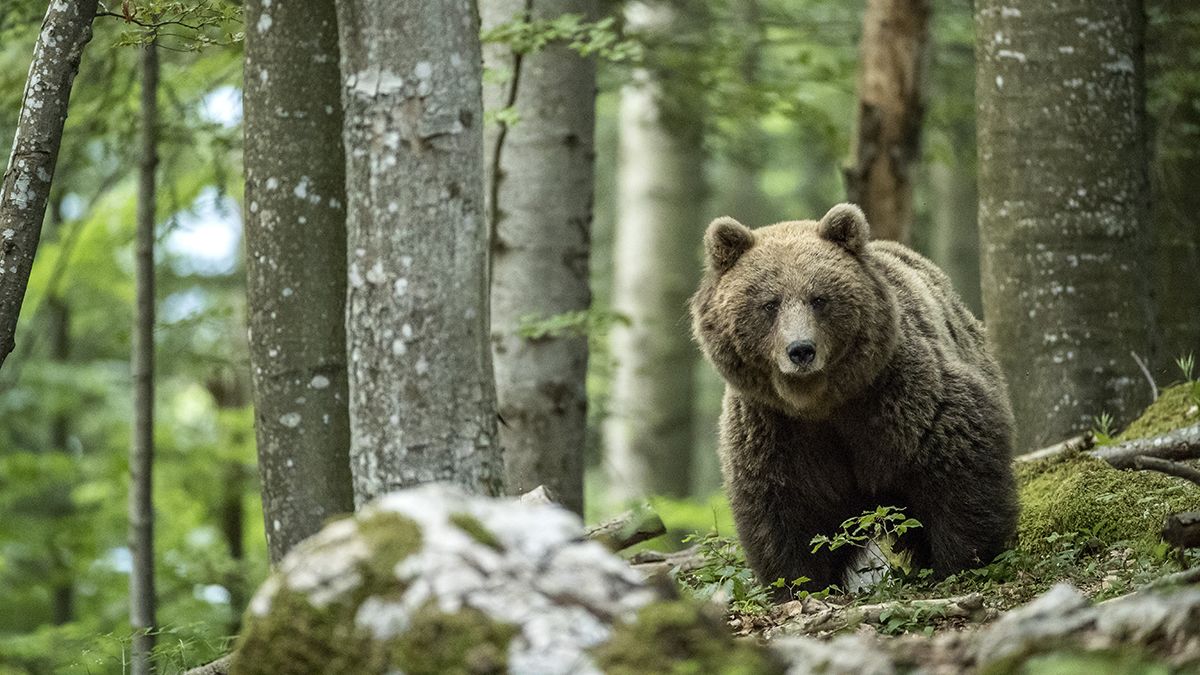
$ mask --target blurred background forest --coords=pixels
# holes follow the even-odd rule
[[[585,519],[591,522],[650,496],[673,531],[732,529],[722,509],[715,432],[722,385],[691,344],[682,305],[701,274],[701,236],[710,218],[727,213],[752,226],[816,216],[847,197],[843,169],[852,159],[864,3],[835,0],[678,0],[666,28],[628,26],[619,3],[603,3],[611,43],[598,57],[595,187],[590,274],[593,302],[586,319],[567,318],[586,329],[589,344]],[[134,234],[137,179],[138,29],[116,17],[101,17],[75,86],[46,223],[19,327],[16,350],[0,378],[0,672],[117,672],[129,645],[127,583],[132,561],[126,544],[131,402],[130,344],[134,295]],[[267,574],[268,560],[256,466],[254,414],[251,408],[243,232],[242,25],[239,5],[205,1],[200,30],[163,31],[159,178],[156,475],[160,667],[192,666],[226,651],[249,593]],[[925,55],[923,128],[910,178],[913,186],[911,245],[943,267],[975,313],[982,314],[977,186],[975,24],[970,0],[933,0]],[[1168,328],[1152,370],[1168,382],[1171,361],[1197,345],[1196,244],[1200,165],[1200,15],[1187,0],[1150,0],[1147,5],[1147,103],[1151,144],[1152,222],[1167,223],[1155,244],[1159,287],[1191,305],[1190,320]],[[4,0],[0,12],[0,154],[7,155],[45,2]],[[665,88],[663,117],[685,138],[683,155],[669,158],[640,125],[628,86],[649,73]],[[621,176],[650,176],[659,189],[639,201],[623,192]],[[654,222],[664,229],[653,245],[621,231],[625,222]]]

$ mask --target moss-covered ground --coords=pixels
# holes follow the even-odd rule
[[[1077,453],[1046,460],[1016,464],[1022,509],[1017,538],[1012,548],[981,569],[969,570],[936,582],[920,575],[886,580],[870,591],[852,595],[833,590],[814,596],[833,611],[864,605],[981,593],[992,617],[1032,599],[1060,581],[1070,582],[1098,601],[1118,596],[1148,585],[1163,576],[1200,563],[1200,552],[1173,552],[1159,537],[1164,517],[1175,512],[1200,509],[1200,487],[1180,479],[1156,473],[1118,470],[1086,454]],[[680,579],[685,589],[700,596],[723,595],[730,600],[729,622],[740,635],[767,634],[789,620],[786,612],[771,606],[764,588],[749,582],[733,538],[709,536],[700,540],[708,555],[703,568]],[[1152,436],[1200,422],[1200,385],[1194,382],[1169,387],[1141,416],[1113,438],[1111,443]],[[883,633],[924,632],[964,629],[973,623],[965,619],[897,612],[903,621],[882,621],[875,627]]]

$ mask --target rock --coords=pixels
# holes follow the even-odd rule
[[[532,674],[668,672],[678,667],[702,672],[783,673],[783,664],[757,645],[736,643],[721,624],[694,605],[674,599],[597,542],[584,540],[581,520],[555,504],[469,496],[447,485],[428,485],[384,496],[349,518],[332,523],[288,554],[251,602],[232,668],[233,674],[336,673],[513,673]]]

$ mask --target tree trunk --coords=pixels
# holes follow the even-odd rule
[[[846,176],[848,200],[863,207],[871,226],[873,238],[905,242],[909,240],[913,219],[911,167],[919,157],[922,119],[924,111],[923,86],[930,8],[928,0],[868,0],[864,16],[858,85],[857,131]]]
[[[302,4],[252,0],[246,4],[245,119],[246,224],[250,346],[256,415],[256,433],[269,558],[276,564],[297,542],[318,531],[330,517],[353,511],[345,340],[346,262],[345,160],[342,145],[342,112],[336,8],[333,0],[319,0]]]
[[[478,14],[472,1],[338,0],[347,161],[348,207],[349,286],[347,324],[351,434],[351,460],[356,505],[394,489],[432,481],[452,481],[475,493],[498,494],[502,489],[502,463],[496,433],[495,387],[489,346],[488,229],[484,211],[481,76]]]
[[[964,158],[957,157],[947,162],[932,162],[929,167],[929,188],[931,195],[931,227],[930,258],[949,276],[954,287],[968,307],[978,316],[982,311],[980,279],[980,254],[977,212],[977,194],[973,177],[973,169]],[[971,147],[972,141],[966,139],[962,147]]]
[[[49,538],[51,569],[52,616],[54,625],[63,625],[74,620],[74,603],[75,589],[70,556],[57,536]],[[51,360],[65,366],[70,356],[70,308],[61,297],[54,296],[47,299],[48,334]],[[45,501],[53,518],[52,526],[56,529],[71,525],[70,516],[74,509],[70,496],[72,484],[54,483]],[[51,424],[51,447],[55,452],[68,453],[70,421],[64,411],[55,411]],[[51,217],[51,221],[57,221],[56,217]]]
[[[606,426],[607,462],[611,480],[610,494],[619,499],[658,494],[680,497],[688,495],[691,481],[695,349],[690,340],[685,305],[698,277],[700,243],[704,225],[702,125],[697,107],[678,106],[666,111],[670,99],[660,73],[651,68],[637,68],[621,91],[619,115],[621,136],[618,159],[618,213],[613,266],[613,308],[630,323],[614,326],[611,345],[617,366],[612,389],[612,413]],[[678,18],[667,3],[632,3],[627,10],[628,29],[654,36],[671,35]]]
[[[1200,175],[1200,89],[1194,76],[1200,66],[1200,8],[1194,0],[1152,0],[1148,5],[1155,19],[1148,25],[1147,58],[1152,95],[1153,142],[1151,220],[1153,224],[1155,272],[1154,285],[1162,343],[1156,370],[1161,382],[1172,381],[1181,376],[1173,360],[1189,353],[1200,354],[1200,275],[1195,271],[1200,270],[1200,190],[1196,189],[1196,177]]]
[[[84,48],[93,35],[91,25],[96,12],[97,0],[64,0],[50,3],[36,45],[24,93],[11,155],[0,186],[0,367],[13,349],[16,327],[40,235],[64,127],[71,90]]]
[[[154,519],[152,493],[152,476],[154,452],[154,331],[155,315],[154,252],[156,207],[157,131],[157,95],[159,75],[159,63],[156,45],[152,42],[141,48],[142,91],[141,96],[141,151],[137,214],[136,250],[135,254],[136,302],[132,349],[134,397],[133,442],[130,463],[130,546],[133,562],[130,580],[130,619],[133,630],[131,673],[142,675],[153,672],[152,655],[155,639]]]
[[[1055,4],[1032,0],[983,0],[977,4],[977,84],[983,296],[987,329],[1009,381],[1017,423],[1016,450],[1031,450],[1089,427],[1092,417],[1108,411],[1121,423],[1147,403],[1150,394],[1129,351],[1151,356],[1153,329],[1147,270],[1147,196],[1141,3],[1134,0],[1061,0]]]
[[[518,122],[489,124],[485,134],[487,211],[492,238],[492,344],[500,417],[499,438],[503,448],[506,491],[517,495],[544,484],[555,492],[565,507],[583,513],[583,456],[587,416],[586,380],[588,353],[586,325],[557,335],[525,337],[520,334],[522,323],[532,317],[541,319],[588,310],[591,299],[589,280],[590,230],[592,218],[596,69],[594,59],[581,57],[563,44],[551,45],[535,53],[519,54],[503,43],[485,48],[485,66],[513,73],[507,82],[484,88],[485,104],[489,111],[512,109]],[[597,0],[487,0],[480,3],[484,30],[517,18],[548,21],[568,13],[595,20]]]

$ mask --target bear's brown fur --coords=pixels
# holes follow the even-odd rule
[[[990,562],[1015,532],[1017,505],[1011,463],[1012,414],[1000,368],[986,346],[981,325],[953,292],[948,278],[927,259],[895,242],[870,242],[867,220],[858,207],[842,203],[818,221],[793,221],[752,230],[727,217],[712,222],[706,234],[707,273],[691,302],[694,333],[703,351],[726,381],[720,437],[722,468],[738,531],[752,567],[763,581],[810,577],[813,590],[844,581],[852,552],[811,553],[813,535],[835,533],[842,521],[880,505],[900,506],[924,525],[903,536],[916,564],[943,575]]]

